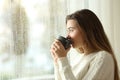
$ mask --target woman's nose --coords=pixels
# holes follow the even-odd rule
[[[69,34],[68,33],[67,38],[71,38]]]

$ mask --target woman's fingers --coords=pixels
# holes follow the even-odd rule
[[[62,44],[59,40],[55,40],[51,46],[51,53],[54,53],[52,54],[54,58],[57,57],[57,58],[62,57],[66,57],[67,53],[67,49],[66,51],[64,47]]]

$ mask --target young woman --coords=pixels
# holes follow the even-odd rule
[[[87,9],[82,9],[84,10],[76,11],[75,13],[71,14],[66,17],[66,23],[68,32],[68,36],[67,37],[71,38],[72,42],[71,47],[77,50],[78,54],[77,56],[68,60],[67,54],[70,49],[70,48],[66,50],[60,41],[56,39],[51,46],[51,49],[50,49],[52,57],[53,57],[55,66],[55,80],[119,80],[118,67],[117,62],[115,56],[111,47],[108,39],[105,33],[102,25],[100,21],[96,15],[91,11]],[[74,56],[69,56],[72,57]]]

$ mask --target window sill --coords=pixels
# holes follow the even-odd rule
[[[55,80],[54,77],[54,75],[46,75],[44,76],[31,77],[27,77],[23,78],[11,79],[14,80]]]

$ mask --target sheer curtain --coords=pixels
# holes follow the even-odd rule
[[[119,7],[120,3],[120,0],[0,0],[0,46],[0,80],[7,80],[17,78],[21,78],[21,80],[25,77],[29,80],[29,77],[35,77],[37,78],[35,79],[40,79],[41,77],[42,76],[49,75],[52,80],[53,76],[53,66],[52,59],[49,51],[51,44],[54,40],[56,38],[60,35],[66,36],[65,17],[66,15],[78,10],[86,8],[91,10],[97,14],[97,15],[100,19],[104,27],[106,34],[107,34],[110,41],[115,52],[118,62],[120,61],[120,41],[120,31],[119,33],[120,27],[119,28],[120,24],[119,25],[120,17],[120,11]],[[50,80],[48,78],[48,76],[46,80]],[[34,80],[35,78],[34,78],[30,78]],[[119,66],[120,68],[120,64],[119,62]]]

